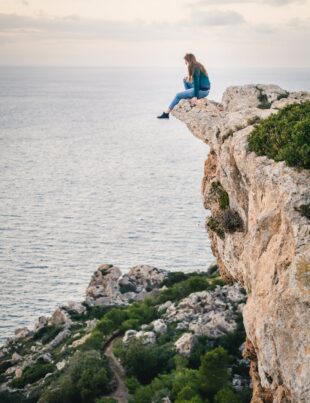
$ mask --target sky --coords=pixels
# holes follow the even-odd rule
[[[310,68],[310,0],[51,0],[0,0],[0,65],[101,66],[178,66],[183,62],[184,53],[194,53],[199,61],[211,67],[238,68],[256,67],[261,68],[297,67]]]

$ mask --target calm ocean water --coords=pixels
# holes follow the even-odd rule
[[[173,118],[168,121],[161,121],[155,118],[169,103],[175,92],[182,89],[182,79],[186,74],[185,69],[83,68],[0,68],[0,166],[1,170],[0,193],[0,277],[0,306],[1,312],[0,341],[13,334],[16,327],[31,326],[39,315],[51,314],[56,305],[71,299],[81,300],[92,273],[101,263],[112,263],[124,270],[138,264],[149,264],[171,270],[204,270],[214,261],[204,226],[205,216],[200,193],[200,185],[208,147],[191,135],[183,124]],[[209,98],[219,101],[226,86],[248,83],[276,83],[289,90],[310,90],[310,73],[305,70],[251,70],[243,71],[219,69],[215,71],[208,70],[212,85]]]

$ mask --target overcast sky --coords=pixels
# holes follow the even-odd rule
[[[194,53],[206,66],[235,68],[242,67],[310,67],[310,0],[0,0],[0,65],[64,65],[177,66],[183,63],[183,55],[188,52]]]

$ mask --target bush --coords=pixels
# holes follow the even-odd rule
[[[134,377],[142,384],[149,384],[159,373],[168,371],[173,368],[173,359],[174,353],[171,345],[158,346],[156,345],[143,344],[141,340],[133,339],[125,350],[119,350],[120,358],[128,376]]]
[[[211,183],[211,191],[212,193],[216,198],[218,202],[221,209],[224,210],[229,207],[229,196],[227,192],[225,191],[223,187],[219,181],[215,181]]]
[[[41,339],[42,343],[45,344],[49,342],[54,339],[63,328],[61,326],[49,325],[43,327],[36,332],[34,333],[33,338],[35,340]]]
[[[54,371],[54,365],[49,363],[37,363],[33,365],[25,368],[22,373],[21,377],[17,378],[16,378],[11,382],[10,386],[14,388],[23,388],[28,384],[32,384],[42,378],[48,373],[50,373]]]
[[[112,391],[112,375],[108,365],[107,357],[102,357],[98,351],[90,350],[85,352],[77,351],[71,358],[66,366],[63,374],[59,378],[54,381],[41,397],[39,401],[43,403],[89,403],[94,402],[97,397],[107,394]]]
[[[271,102],[268,101],[268,99],[267,95],[263,93],[263,91],[260,87],[256,86],[256,88],[259,92],[258,99],[260,101],[260,105],[259,103],[258,108],[263,109],[270,109],[271,105]]]
[[[302,205],[298,208],[296,208],[297,212],[298,210],[302,216],[305,217],[310,220],[310,204],[305,204],[307,205]]]
[[[224,230],[231,233],[240,230],[242,230],[243,224],[241,219],[239,215],[236,211],[229,208],[222,213],[222,222]]]
[[[191,293],[205,290],[210,289],[210,284],[208,276],[205,272],[202,274],[193,274],[185,280],[174,284],[173,286],[167,289],[162,291],[156,301],[158,303],[163,303],[169,300],[173,301],[177,301],[188,296]]]
[[[226,386],[226,387],[222,389],[217,392],[214,398],[214,403],[240,403],[240,399],[238,397],[234,392],[229,386]]]
[[[217,234],[219,238],[224,239],[225,237],[225,233],[220,220],[218,217],[214,217],[212,216],[210,217],[209,217],[206,223],[206,224],[211,230]]]
[[[163,286],[170,287],[177,283],[178,283],[187,279],[189,275],[183,272],[169,272],[166,278],[161,285]]]
[[[310,132],[310,100],[300,104],[295,104],[289,105],[259,123],[250,134],[248,140],[249,150],[256,152],[258,156],[266,155],[267,157],[276,161],[284,161],[290,166],[301,168],[310,169],[310,144],[309,140]]]
[[[145,386],[141,386],[137,388],[134,396],[133,403],[148,403],[161,402],[162,398],[166,397],[166,396],[170,397],[170,393],[172,385],[172,375],[161,375],[154,379],[149,385]]]
[[[201,387],[202,393],[208,397],[208,398],[212,398],[216,392],[227,385],[229,379],[228,368],[230,359],[228,353],[224,348],[220,346],[208,352],[202,357],[201,364],[199,370],[201,382]]]

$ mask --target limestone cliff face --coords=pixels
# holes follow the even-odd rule
[[[216,195],[216,189],[229,194],[229,209],[237,215],[240,224],[238,230],[222,234],[212,225],[206,226],[212,242],[212,248],[223,276],[232,281],[240,282],[247,291],[248,299],[244,311],[244,321],[248,339],[244,353],[251,359],[251,373],[253,385],[253,402],[310,402],[310,244],[309,240],[310,226],[309,220],[298,212],[298,207],[310,201],[310,172],[305,170],[298,171],[282,162],[277,162],[248,151],[247,138],[256,120],[266,118],[288,104],[310,99],[310,93],[302,92],[289,93],[275,85],[250,85],[227,87],[220,104],[206,99],[199,100],[197,105],[192,108],[189,101],[182,101],[171,114],[185,123],[193,134],[209,145],[210,151],[205,164],[202,191],[205,206],[213,216],[219,213],[219,199]],[[261,101],[269,103],[269,109],[262,109]]]

